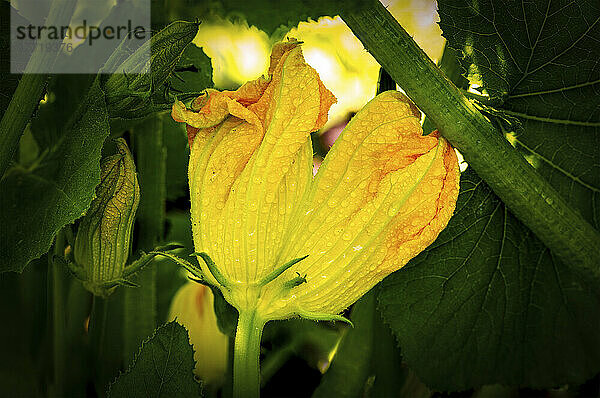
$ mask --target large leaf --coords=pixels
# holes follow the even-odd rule
[[[382,312],[396,334],[406,360],[426,384],[441,390],[462,390],[491,383],[538,387],[552,387],[585,380],[600,370],[600,299],[593,287],[582,281],[554,257],[526,227],[518,221],[480,178],[469,169],[462,175],[461,188],[455,215],[433,245],[403,268],[386,279],[379,299]]]
[[[511,139],[543,176],[578,209],[583,216],[598,227],[600,219],[600,61],[600,4],[597,0],[567,1],[545,0],[529,2],[508,2],[493,0],[465,0],[459,1],[439,0],[440,25],[450,46],[463,52],[467,61],[473,64],[470,70],[471,80],[479,80],[490,96],[496,111],[512,119],[516,136]]]
[[[351,319],[355,327],[346,329],[337,348],[330,367],[324,375],[320,384],[313,394],[313,398],[322,397],[373,397],[426,398],[430,396],[430,392],[414,375],[409,369],[402,365],[402,359],[399,350],[388,326],[384,324],[379,313],[376,308],[376,298],[380,287],[377,286],[360,299],[352,308]]]
[[[566,383],[582,382],[600,370],[600,302],[598,290],[557,260],[532,232],[519,222],[485,184],[469,170],[463,177],[457,210],[448,227],[429,249],[387,280],[380,298],[382,309],[400,342],[407,361],[427,383],[438,389],[459,390],[495,382],[519,386],[551,387]],[[506,3],[495,0],[453,2],[439,0],[440,24],[450,46],[464,52],[471,82],[478,81],[491,98],[481,105],[515,145],[550,183],[597,228],[600,214],[600,148],[598,144],[600,117],[600,54],[598,22],[600,17],[600,5],[596,2],[539,1]]]
[[[29,261],[40,256],[48,250],[55,234],[65,225],[73,222],[85,212],[95,194],[95,187],[99,181],[100,173],[99,162],[103,143],[109,132],[108,115],[103,93],[96,81],[82,105],[74,123],[57,147],[33,170],[16,167],[9,170],[0,184],[0,256],[2,260],[0,272],[11,271],[21,272]]]
[[[357,397],[364,396],[365,384],[369,375],[369,366],[373,350],[374,321],[376,316],[375,305],[376,296],[373,291],[364,296],[353,306],[351,317],[355,327],[347,330],[340,343],[332,363],[315,392],[313,398],[337,396],[338,397]]]
[[[50,77],[46,91],[46,100],[41,103],[35,115],[32,119],[30,125],[31,131],[42,152],[46,149],[53,149],[61,142],[62,136],[66,134],[68,130],[70,119],[82,102],[85,100],[88,90],[95,80],[95,75],[78,74],[80,75],[58,74]]]
[[[127,372],[121,375],[110,387],[108,396],[113,397],[197,397],[201,396],[201,385],[194,380],[193,370],[195,365],[192,347],[189,342],[188,334],[185,328],[173,321],[155,330],[155,334],[143,343],[137,356]]]

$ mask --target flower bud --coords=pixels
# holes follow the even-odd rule
[[[80,271],[76,272],[83,280],[84,286],[95,295],[106,296],[110,294],[114,287],[122,282],[123,272],[129,255],[130,243],[135,215],[139,202],[140,192],[133,158],[124,140],[120,138],[117,142],[118,153],[105,159],[101,166],[101,181],[96,190],[96,197],[92,202],[86,214],[81,220],[75,241],[74,254],[75,265]]]
[[[164,96],[165,86],[170,75],[177,64],[186,46],[191,43],[198,30],[198,24],[181,21],[172,23],[156,34],[133,53],[123,60],[122,55],[128,53],[119,46],[104,68],[116,68],[116,72],[110,75],[103,85],[111,117],[132,118],[144,117],[156,109],[163,109],[172,102]]]

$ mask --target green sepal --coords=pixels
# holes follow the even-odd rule
[[[122,278],[114,281],[115,285],[127,287],[137,288],[141,286],[139,285],[126,279]]]
[[[225,288],[230,289],[232,284],[223,276],[214,262],[208,254],[204,252],[194,252],[189,256],[198,256],[202,258],[214,278],[221,286]]]
[[[291,289],[300,285],[304,283],[306,283],[306,275],[302,276],[298,273],[297,272],[297,276],[290,280],[284,283],[283,286],[284,288]]]
[[[53,255],[51,260],[55,263],[58,262],[62,264],[69,272],[72,275],[77,279],[83,282],[86,278],[85,269],[77,264],[71,261],[69,261],[61,256],[57,255]]]
[[[308,255],[301,257],[292,260],[284,264],[267,275],[258,282],[258,286],[264,286],[269,283],[275,279],[288,269],[297,263],[307,258],[308,256]],[[293,286],[290,287],[297,286],[297,284]],[[304,278],[304,282],[306,281]],[[295,280],[296,278],[292,279]]]
[[[184,248],[184,246],[176,243],[172,243],[167,245],[156,247],[151,253],[146,253],[142,252],[140,258],[132,263],[128,265],[124,268],[123,274],[124,278],[130,276],[138,272],[142,269],[149,264],[156,255],[161,252],[174,250]]]
[[[204,283],[208,283],[204,277],[201,269],[184,259],[175,255],[169,253],[161,252],[149,252],[157,255],[161,255],[170,259],[176,263],[184,268],[198,279]]]
[[[308,311],[302,311],[304,310],[298,312],[298,315],[303,318],[318,321],[341,321],[348,324],[352,327],[354,327],[353,323],[348,319],[340,315],[331,314],[323,313],[319,313]]]

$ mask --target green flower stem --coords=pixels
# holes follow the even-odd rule
[[[166,152],[163,142],[163,132],[161,115],[153,115],[134,127],[132,145],[136,158],[136,164],[141,192],[141,197],[137,215],[137,223],[138,233],[137,250],[151,251],[163,239],[165,218],[166,176]],[[157,325],[157,311],[156,268],[151,264],[137,274],[133,281],[141,287],[125,290],[124,307],[124,363],[130,363],[145,338],[152,334]]]
[[[262,333],[265,323],[254,310],[240,311],[237,325],[234,348],[234,361],[233,376],[234,380],[233,393],[233,398],[256,398],[260,396],[260,376],[259,367],[260,345]]]
[[[53,261],[50,255],[49,277],[50,287],[49,292],[51,295],[50,299],[52,304],[52,326],[53,360],[53,368],[54,388],[53,393],[58,396],[62,396],[65,392],[67,388],[67,346],[68,342],[66,340],[67,336],[66,315],[65,307],[66,301],[65,294],[67,290],[68,282],[68,277],[59,261]],[[54,250],[55,255],[62,255],[66,243],[63,232],[57,234]]]
[[[339,14],[367,49],[424,112],[447,140],[463,154],[466,160],[522,222],[526,225],[564,262],[572,265],[584,275],[592,275],[600,279],[600,234],[573,209],[559,194],[509,143],[463,94],[435,65],[378,0],[361,1],[361,7],[345,9]]]
[[[52,344],[53,372],[52,396],[78,396],[84,394],[87,375],[84,370],[87,359],[83,338],[85,320],[89,314],[90,294],[83,287],[79,281],[73,279],[65,266],[64,262],[56,259],[64,255],[65,248],[68,244],[65,238],[68,230],[64,229],[57,234],[53,250],[49,256],[48,279],[49,326],[51,327]]]
[[[54,64],[60,48],[51,49],[52,41],[47,39],[39,39],[35,48],[9,104],[0,122],[0,178],[2,178],[12,159],[21,136],[28,122],[39,103],[44,90],[44,84],[48,75],[34,73],[41,65]],[[68,23],[73,13],[77,0],[53,0],[45,26],[62,26]]]
[[[98,397],[106,397],[106,385],[115,374],[111,374],[113,370],[108,368],[109,362],[105,360],[106,353],[106,335],[108,312],[108,305],[105,299],[98,296],[93,296],[92,308],[90,316],[89,328],[90,352],[96,390]]]

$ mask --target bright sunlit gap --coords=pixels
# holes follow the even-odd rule
[[[329,120],[323,131],[347,120],[350,114],[362,108],[364,104],[374,97],[378,78],[379,65],[353,34],[340,17],[324,17],[316,21],[301,22],[298,26],[290,30],[286,36],[295,38],[303,42],[303,51],[307,63],[317,70],[326,87],[334,93],[338,101],[329,111]],[[270,49],[274,42],[278,41],[280,37],[270,37],[264,32],[242,21],[215,20],[201,25],[194,43],[203,48],[206,54],[212,59],[213,77],[216,87],[232,89],[265,73],[268,68]],[[415,40],[435,62],[440,58],[443,50],[444,41],[437,23],[438,19],[435,0],[385,0],[381,2],[395,16]]]

